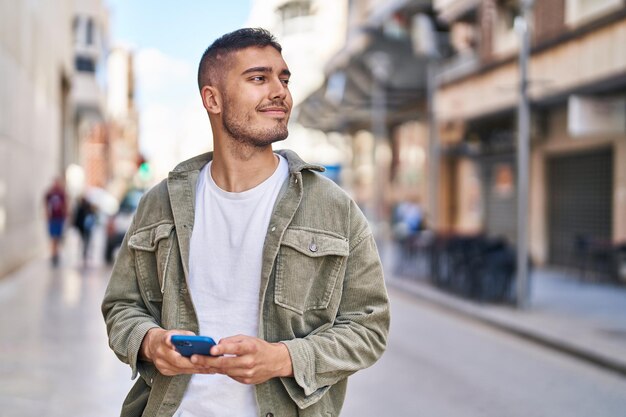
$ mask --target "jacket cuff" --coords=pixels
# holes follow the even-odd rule
[[[299,408],[303,409],[317,402],[330,388],[330,386],[317,387],[316,383],[314,354],[306,340],[302,339],[295,339],[281,342],[287,346],[291,358],[293,371],[294,376],[289,378],[280,378],[289,395]]]
[[[159,327],[156,323],[152,322],[144,322],[137,325],[132,331],[130,335],[129,340],[127,354],[128,362],[131,367],[132,372],[131,379],[136,379],[138,372],[138,357],[142,342],[146,334],[150,329]]]

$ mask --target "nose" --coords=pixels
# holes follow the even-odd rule
[[[285,100],[289,93],[286,83],[285,85],[282,80],[276,77],[271,84],[270,93],[270,99],[275,100],[273,99],[278,99]]]

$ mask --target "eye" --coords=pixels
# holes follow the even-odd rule
[[[289,79],[281,79],[281,81],[284,85],[288,85],[290,81]]]
[[[251,81],[260,82],[266,81],[265,80],[265,76],[259,75],[258,76],[254,76],[250,78]]]

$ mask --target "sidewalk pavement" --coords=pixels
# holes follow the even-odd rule
[[[583,281],[578,277],[556,269],[538,268],[532,271],[530,301],[528,306],[522,310],[509,305],[479,303],[445,292],[430,284],[429,280],[394,275],[390,262],[384,262],[388,284],[429,302],[455,312],[478,320],[525,338],[559,350],[626,376],[626,287],[607,283]],[[392,258],[388,256],[383,256],[384,261]]]

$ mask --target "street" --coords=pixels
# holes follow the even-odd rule
[[[380,361],[371,368],[353,376],[350,381],[347,402],[342,415],[351,417],[362,416],[511,417],[577,417],[611,417],[626,416],[626,379],[561,354],[475,322],[421,303],[404,294],[390,289],[392,304],[392,323],[388,350]]]
[[[392,328],[388,351],[374,367],[356,374],[350,380],[348,395],[342,416],[460,416],[464,417],[543,416],[557,417],[596,416],[617,417],[626,415],[626,379],[569,357],[420,302],[391,288]],[[66,257],[61,268],[53,270],[44,259],[33,262],[0,282],[0,352],[3,358],[0,367],[0,417],[107,417],[118,415],[121,402],[131,385],[129,367],[120,363],[108,347],[99,306],[110,270],[97,260],[84,268],[78,260]]]
[[[68,253],[80,253],[76,250],[66,251],[59,269],[52,269],[46,259],[36,260],[0,282],[0,379],[0,417],[102,417],[119,415],[120,405],[132,383],[130,369],[119,361],[108,347],[105,326],[99,309],[110,271],[97,259],[91,267],[82,268],[79,258]],[[75,249],[78,242],[74,233],[68,233],[65,249]],[[99,248],[102,244],[97,240],[93,243]]]

